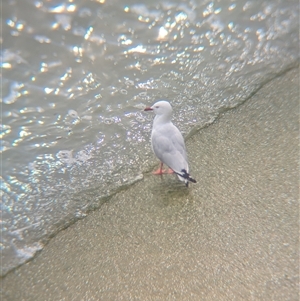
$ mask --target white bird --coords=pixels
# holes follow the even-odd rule
[[[156,115],[153,122],[153,126],[151,136],[151,140],[152,150],[161,162],[160,167],[154,174],[163,174],[164,172],[162,169],[164,163],[170,168],[172,172],[176,173],[179,179],[185,182],[185,185],[188,186],[189,181],[195,183],[197,181],[190,177],[184,140],[182,135],[176,126],[171,122],[172,112],[172,108],[169,102],[165,101],[158,101],[153,106],[144,108],[144,111],[153,111]]]

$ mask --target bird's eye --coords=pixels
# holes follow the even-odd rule
[[[159,106],[155,106],[155,108],[159,108]]]

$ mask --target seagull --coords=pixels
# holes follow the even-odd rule
[[[162,170],[163,164],[167,165],[170,169],[167,173],[175,173],[181,181],[185,182],[186,187],[188,187],[189,181],[196,184],[196,180],[190,177],[185,145],[183,137],[179,130],[171,121],[172,113],[172,107],[168,101],[158,101],[153,106],[144,108],[144,111],[153,111],[156,115],[153,122],[151,137],[152,150],[161,162],[160,167],[154,174],[162,174],[167,172]]]

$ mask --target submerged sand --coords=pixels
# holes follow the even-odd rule
[[[225,113],[213,124],[197,133],[187,141],[192,176],[199,182],[187,189],[173,175],[155,176],[147,173],[143,180],[113,197],[99,209],[57,235],[35,259],[10,273],[2,281],[2,300],[246,300],[299,300],[299,194],[299,157],[298,139],[299,131],[299,69],[296,68],[268,83],[243,105]]]

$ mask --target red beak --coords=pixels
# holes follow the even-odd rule
[[[154,110],[150,107],[147,107],[143,110],[146,111],[151,111]]]

